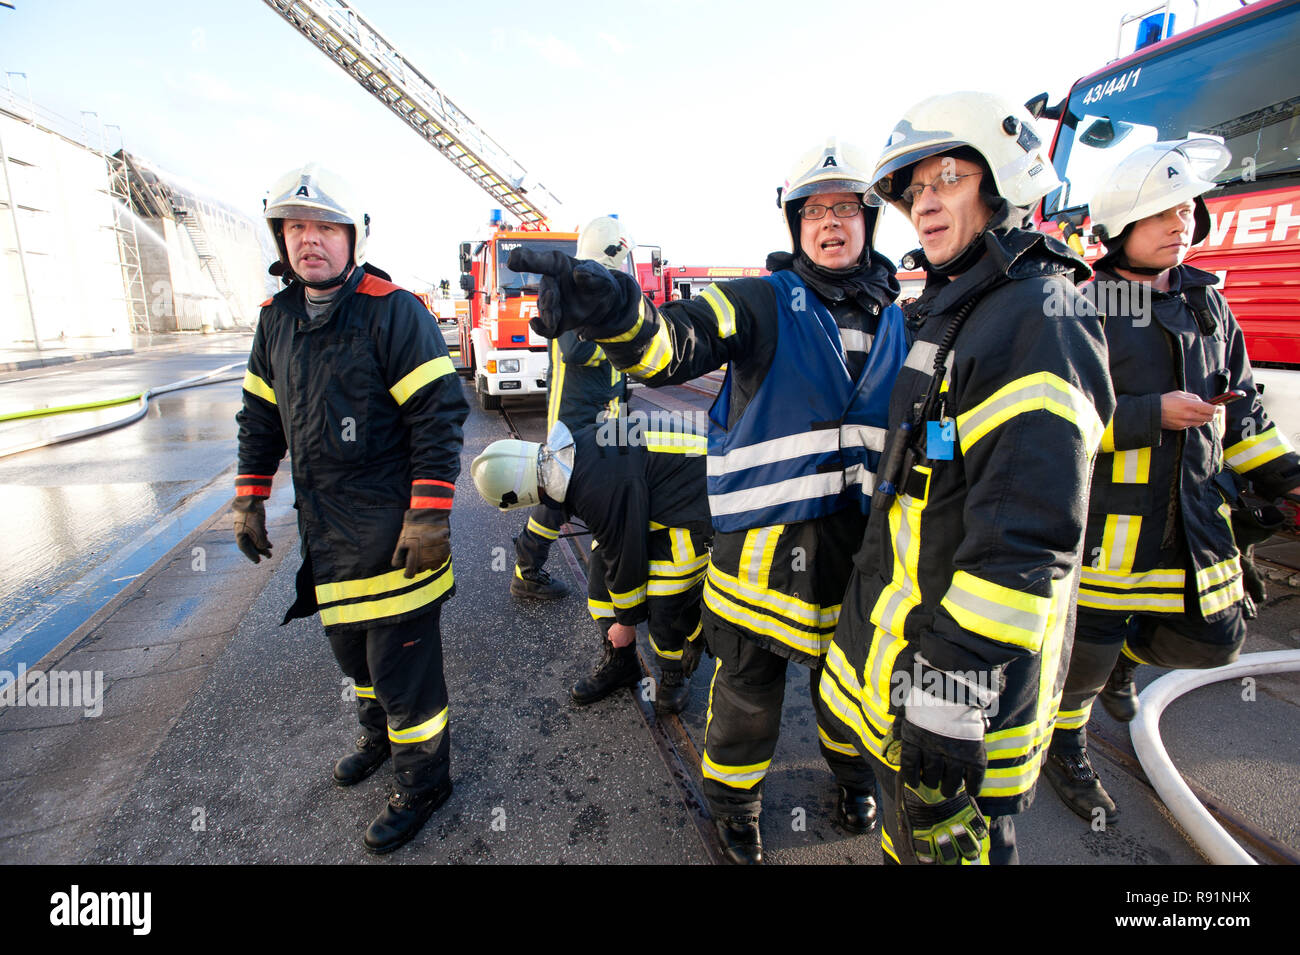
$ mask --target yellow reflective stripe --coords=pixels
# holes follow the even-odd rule
[[[707,573],[707,580],[710,585],[730,593],[733,597],[762,607],[780,614],[795,623],[817,628],[834,628],[840,612],[840,605],[827,606],[806,602],[786,594],[741,580],[723,571],[714,564],[710,564]]]
[[[882,852],[896,863],[902,865],[895,850],[892,839],[889,834],[888,830],[882,823],[881,830],[881,836]]]
[[[1125,573],[1131,571],[1135,557],[1143,517],[1135,515],[1111,514],[1106,516],[1101,547],[1104,567],[1095,569]]]
[[[639,377],[651,377],[667,367],[672,357],[672,343],[665,325],[660,324],[656,330],[654,336],[643,353],[640,361],[624,370],[627,374]]]
[[[587,361],[583,363],[584,367],[596,367],[606,360],[606,354],[600,346],[595,346],[592,356]],[[612,375],[618,373],[612,371]],[[613,379],[610,384],[614,384]]]
[[[614,606],[619,609],[630,609],[639,605],[646,599],[647,593],[646,583],[626,592],[609,591]]]
[[[1119,484],[1145,484],[1149,482],[1151,447],[1116,452],[1113,457],[1112,474],[1112,482]]]
[[[1101,453],[1112,453],[1116,451],[1114,443],[1113,425],[1114,423],[1113,418],[1107,424],[1102,437],[1099,449]]]
[[[1239,556],[1234,556],[1197,572],[1196,579],[1198,591],[1203,591],[1219,585],[1242,573]]]
[[[1049,372],[1040,372],[1012,381],[975,407],[957,417],[959,442],[964,456],[983,437],[1007,421],[1019,415],[1040,410],[1055,414],[1074,424],[1083,437],[1087,451],[1091,455],[1100,443],[1105,429],[1092,404],[1080,391],[1060,377]]]
[[[850,729],[862,742],[865,749],[879,757],[881,747],[870,739],[863,721],[862,701],[862,690],[838,644],[833,643],[828,650],[819,688],[819,694],[828,711]]]
[[[765,527],[747,530],[739,561],[737,579],[742,580],[760,589],[766,590],[769,582],[771,566],[776,545],[786,525],[773,525]]]
[[[1242,600],[1245,595],[1242,579],[1240,577],[1231,581],[1219,589],[1208,593],[1202,593],[1199,602],[1202,614],[1207,617],[1221,611]]]
[[[667,525],[657,522],[653,521],[649,521],[649,529],[653,531],[656,530],[660,530],[669,529],[669,525]]]
[[[363,699],[377,699],[373,686],[362,686],[358,685],[354,687],[356,697]]]
[[[965,571],[957,570],[941,605],[961,627],[995,641],[1021,647],[1036,652],[1041,648],[1051,607],[1051,598],[1014,590],[976,576]]]
[[[706,748],[701,761],[702,775],[732,788],[750,790],[763,779],[770,765],[771,760],[753,764],[741,765],[733,765],[719,764],[710,757]]]
[[[706,714],[705,744],[707,749],[708,733],[713,713],[713,697],[717,676],[722,666],[722,658],[717,656],[716,660],[714,673],[711,679]]]
[[[702,623],[697,623],[693,631],[687,636],[686,641],[688,643],[693,642],[698,639],[702,631]]]
[[[242,386],[247,391],[274,405],[278,404],[274,390],[266,381],[251,372],[246,370]]]
[[[698,559],[688,530],[684,528],[672,528],[669,533],[671,553],[674,562],[681,565],[691,564]]]
[[[901,494],[891,505],[888,513],[890,536],[893,546],[892,579],[882,590],[871,612],[870,622],[891,634],[902,634],[906,617],[921,601],[918,565],[920,550],[920,524],[924,501]],[[928,476],[931,469],[922,467],[916,469]]]
[[[444,568],[449,568],[450,559],[442,567],[417,574],[414,578],[407,578],[401,569],[387,572],[370,578],[340,581],[316,585],[315,590],[318,603],[325,604],[349,599],[373,597],[405,588],[442,572]]]
[[[614,606],[612,602],[597,600],[589,597],[588,602],[589,614],[596,620],[615,617]]]
[[[456,373],[450,357],[440,356],[418,366],[400,380],[389,390],[399,407],[426,385],[438,379]]]
[[[654,638],[653,634],[648,634],[648,640],[652,649],[656,655],[661,658],[673,660],[682,660],[683,650],[670,651],[664,650],[659,647]]]
[[[783,621],[769,615],[736,604],[720,591],[711,586],[713,580],[707,577],[704,592],[704,603],[716,614],[739,627],[771,638],[806,653],[819,656],[825,653],[833,634],[834,624],[819,633],[798,630]]]
[[[634,325],[628,331],[612,337],[596,339],[596,341],[603,343],[618,343],[632,340],[640,331],[646,318],[646,310],[645,312],[646,300],[642,298],[639,305],[638,312],[638,317]]]
[[[702,568],[697,572],[685,578],[652,578],[647,584],[647,593],[649,597],[665,597],[688,592],[702,581],[706,571]]]
[[[1141,612],[1182,613],[1184,608],[1182,591],[1167,594],[1145,593],[1115,594],[1101,592],[1081,587],[1079,592],[1078,605],[1099,609]]]
[[[1245,473],[1293,450],[1287,438],[1274,426],[1260,434],[1237,443],[1224,450],[1225,463],[1238,473]]]
[[[1131,574],[1103,569],[1083,567],[1081,573],[1082,584],[1126,590],[1139,589],[1172,589],[1181,591],[1185,584],[1185,575],[1182,569],[1156,569],[1141,573]]]
[[[547,415],[546,424],[548,435],[554,427],[557,420],[564,384],[566,366],[560,351],[558,339],[552,339],[549,348],[550,367],[551,371],[548,383]]]
[[[652,578],[671,579],[679,578],[685,575],[696,575],[707,567],[709,559],[708,554],[703,554],[684,563],[669,560],[659,561],[653,560],[649,562],[650,574]]]
[[[415,726],[400,730],[395,728],[390,724],[388,728],[388,737],[391,742],[401,744],[409,744],[423,742],[434,738],[444,730],[448,721],[448,708],[444,707],[439,713],[430,719]]]
[[[986,771],[985,778],[978,793],[978,797],[1018,796],[1026,792],[1033,786],[1039,774],[1040,766],[1046,750],[1039,751],[1024,763],[1009,767],[990,768]]]
[[[710,306],[717,320],[719,338],[724,339],[734,334],[736,330],[736,316],[735,309],[725,295],[716,284],[712,284],[702,291],[699,296]]]
[[[1070,730],[1082,728],[1089,722],[1092,705],[1091,700],[1079,709],[1059,712],[1053,728]]]
[[[407,593],[381,599],[324,608],[320,610],[322,624],[326,626],[345,623],[355,623],[408,613],[430,604],[447,593],[453,585],[453,577],[450,560],[438,570],[424,572],[406,583],[425,580],[422,586]]]
[[[857,750],[852,744],[840,742],[829,736],[821,726],[818,726],[818,734],[821,745],[834,752],[850,756],[858,756]]]
[[[690,455],[706,455],[708,450],[707,436],[671,431],[646,431],[642,433],[646,446],[651,452],[666,453],[676,453]]]
[[[535,518],[530,517],[527,525],[527,529],[538,536],[552,541],[558,539],[559,534],[559,530],[549,528],[539,522]]]

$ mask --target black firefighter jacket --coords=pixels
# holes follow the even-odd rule
[[[1254,385],[1242,332],[1211,274],[1185,265],[1172,270],[1170,291],[1159,292],[1099,270],[1096,301],[1133,314],[1108,316],[1105,329],[1118,408],[1104,436],[1093,479],[1079,606],[1104,613],[1192,613],[1212,622],[1243,598],[1242,570],[1232,533],[1229,504],[1215,479],[1225,467],[1253,481],[1266,496],[1278,496],[1300,484],[1300,460],[1265,414]],[[1247,397],[1226,404],[1209,424],[1180,431],[1161,429],[1160,395],[1181,389],[1206,399],[1233,389],[1244,391]],[[1145,314],[1138,309],[1144,294],[1150,298]]]
[[[943,414],[934,426],[936,443],[923,442],[889,509],[872,511],[822,677],[821,696],[833,718],[863,752],[892,766],[889,738],[919,655],[938,669],[962,673],[1001,693],[989,710],[985,742],[989,767],[979,796],[980,808],[991,816],[1020,811],[1029,803],[1059,704],[1072,633],[1071,620],[1087,511],[1087,495],[1092,464],[1114,405],[1101,320],[1073,284],[1089,271],[1064,245],[1039,233],[1016,229],[985,235],[986,253],[970,270],[951,282],[933,275],[910,313],[920,328],[891,398],[890,429],[909,419],[929,388],[937,346],[960,306],[977,296],[946,361]],[[1053,301],[1069,303],[1068,315],[1052,314]]]
[[[290,453],[304,563],[298,575],[298,598],[285,620],[319,611],[325,628],[356,629],[391,623],[426,612],[454,591],[451,563],[408,579],[390,563],[408,507],[450,508],[468,407],[442,337],[430,315],[413,294],[356,267],[329,311],[312,322],[306,316],[303,287],[295,282],[264,304],[247,366],[239,425],[239,494],[270,494],[271,479],[287,448]]]

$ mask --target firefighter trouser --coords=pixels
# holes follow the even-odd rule
[[[763,782],[774,754],[779,734],[788,660],[767,650],[711,614],[707,644],[717,658],[710,693],[703,759],[703,791],[713,816],[757,814],[761,809]],[[875,775],[850,742],[841,738],[830,728],[818,690],[822,667],[810,668],[811,695],[818,723],[819,748],[839,784],[859,792],[874,792]]]
[[[516,573],[541,569],[547,560],[552,543],[557,539],[566,517],[563,510],[550,508],[543,504],[536,504],[530,512],[529,519],[525,528],[518,536],[515,541],[517,556]]]
[[[1100,693],[1122,653],[1131,660],[1171,668],[1203,669],[1224,665],[1236,660],[1246,635],[1242,606],[1239,602],[1220,620],[1208,624],[1194,611],[1189,614],[1134,614],[1129,617],[1079,608],[1073,650],[1052,741],[1052,748],[1065,751],[1076,751],[1086,746],[1086,727],[1094,700]]]
[[[614,621],[616,603],[624,610],[644,600],[646,604],[649,643],[659,665],[665,668],[680,667],[686,643],[700,640],[701,597],[708,558],[708,535],[682,528],[658,528],[650,532],[648,543],[648,576],[644,585],[645,593],[611,595],[607,585],[607,566],[605,554],[598,544],[591,552],[588,569],[588,602],[591,615],[605,634]]]
[[[359,719],[363,732],[372,742],[387,737],[393,751],[393,766],[399,788],[418,795],[449,782],[448,696],[444,678],[440,629],[440,604],[429,612],[396,624],[329,633],[330,643],[343,674],[355,682]]]
[[[897,772],[872,756],[868,760],[880,782],[879,791],[879,817],[882,823],[882,851],[884,864],[900,864],[900,858],[895,847],[900,838],[898,811],[896,796]],[[999,865],[1015,865],[1019,863],[1012,815],[984,816],[990,833],[981,842],[981,856],[979,862],[970,864]]]

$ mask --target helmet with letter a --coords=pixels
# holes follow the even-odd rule
[[[352,233],[351,265],[362,266],[365,262],[370,220],[345,181],[333,172],[313,162],[286,172],[273,183],[264,197],[264,216],[273,236],[279,256],[279,270],[273,269],[274,274],[292,274],[284,237],[284,221],[293,219],[322,221],[350,226]],[[323,283],[305,283],[318,286]]]
[[[869,250],[874,244],[880,200],[871,192],[870,165],[867,155],[857,147],[832,136],[822,144],[807,151],[797,160],[782,186],[777,188],[777,202],[782,212],[791,237],[792,248],[797,255],[801,250],[800,211],[810,197],[820,194],[851,193],[861,196],[864,206],[866,246]]]

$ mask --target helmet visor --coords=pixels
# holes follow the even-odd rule
[[[872,189],[882,200],[889,202],[901,201],[901,192],[910,182],[910,175],[900,175],[903,171],[929,157],[970,145],[961,141],[950,141],[926,143],[896,156],[879,166],[876,171]]]
[[[323,221],[341,224],[355,225],[351,216],[347,214],[336,210],[313,205],[291,204],[277,204],[268,207],[265,213],[265,219],[291,219]]]

